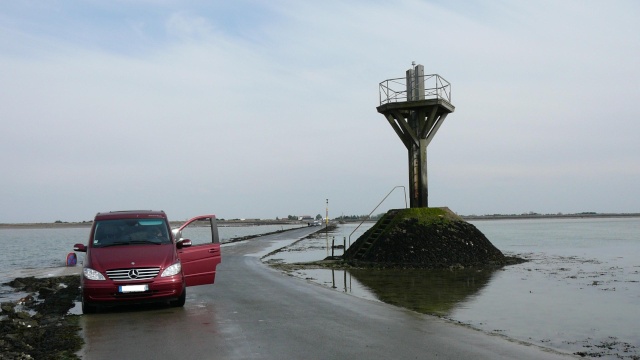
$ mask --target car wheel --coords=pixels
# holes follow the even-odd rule
[[[176,300],[170,302],[170,305],[173,307],[183,307],[186,301],[186,289],[184,289],[181,296]]]
[[[97,312],[97,306],[93,304],[86,302],[83,297],[82,302],[82,313],[85,314],[91,314]]]

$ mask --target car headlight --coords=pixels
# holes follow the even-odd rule
[[[181,262],[177,262],[168,267],[162,272],[161,277],[167,277],[176,275],[180,273],[181,271]]]
[[[89,268],[84,268],[83,271],[84,277],[90,280],[106,280],[104,276],[99,272],[93,269]]]

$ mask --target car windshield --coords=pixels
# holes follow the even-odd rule
[[[103,247],[124,245],[145,244],[169,244],[171,241],[168,235],[168,228],[166,222],[161,219],[124,219],[120,220],[102,220],[95,223],[95,232],[93,238],[93,247]]]

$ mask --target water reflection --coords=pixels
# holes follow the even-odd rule
[[[349,271],[352,276],[369,289],[382,301],[391,304],[404,307],[421,313],[447,316],[455,306],[480,292],[489,282],[495,270],[474,270],[468,269],[451,271],[447,270],[399,269],[373,270],[354,269]]]
[[[304,270],[308,279],[316,281],[322,284],[357,296],[381,301],[413,310],[422,313],[441,316],[449,315],[457,306],[479,294],[489,283],[494,274],[495,270],[476,270],[468,269],[451,271],[447,270],[399,269],[374,270],[370,269],[332,270],[316,270]]]

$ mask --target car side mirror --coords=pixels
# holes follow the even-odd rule
[[[178,249],[179,249],[192,246],[192,241],[189,239],[180,239],[177,243],[176,245]]]
[[[73,248],[75,250],[73,251],[82,252],[86,252],[87,250],[86,246],[83,244],[75,244]]]

